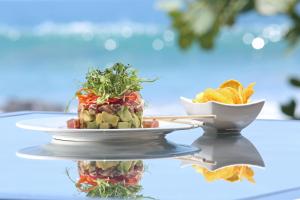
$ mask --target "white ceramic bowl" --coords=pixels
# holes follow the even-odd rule
[[[195,103],[190,99],[181,96],[180,100],[186,111],[187,115],[215,115],[217,118],[201,119],[206,123],[203,127],[205,131],[210,132],[216,132],[220,133],[224,132],[228,133],[229,132],[240,132],[244,128],[254,121],[262,109],[265,101],[262,100],[247,104],[226,104],[212,101],[204,103]]]

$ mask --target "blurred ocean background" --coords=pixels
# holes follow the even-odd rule
[[[264,18],[252,13],[242,16],[234,27],[223,30],[214,49],[208,52],[195,47],[190,50],[184,51],[179,48],[176,43],[176,34],[172,30],[168,16],[164,11],[160,9],[158,1],[121,0],[81,1],[38,1],[22,0],[0,1],[0,108],[8,105],[11,100],[38,102],[42,101],[64,107],[80,86],[88,69],[92,67],[105,67],[117,62],[129,64],[138,69],[142,77],[153,78],[160,78],[154,84],[145,84],[142,93],[147,103],[147,114],[174,114],[185,113],[179,102],[179,96],[193,97],[199,92],[208,87],[216,87],[227,79],[238,79],[245,85],[256,81],[254,100],[266,99],[267,103],[260,117],[265,118],[283,118],[278,105],[285,102],[291,97],[300,97],[299,91],[288,85],[288,77],[292,75],[299,75],[300,55],[299,47],[288,52],[287,44],[281,38],[290,22],[282,17],[276,17]],[[76,101],[71,108],[76,109]]]

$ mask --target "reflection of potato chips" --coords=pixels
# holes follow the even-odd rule
[[[235,182],[240,180],[246,179],[251,182],[254,183],[255,183],[254,177],[254,173],[252,169],[248,166],[244,165],[238,166],[230,166],[213,171],[210,171],[205,168],[202,167],[197,165],[193,165],[193,168],[195,168],[197,172],[203,175],[206,181],[210,182],[219,180],[223,179],[223,180],[231,182]]]
[[[217,89],[213,89],[209,88],[207,89],[203,92],[198,94],[194,100],[193,101],[193,102],[198,103],[204,103],[210,101],[214,101],[223,103],[228,104],[244,104],[249,103],[249,98],[253,95],[254,91],[253,87],[254,87],[255,83],[251,83],[247,88],[244,88],[242,84],[238,81],[234,80],[228,80],[221,84],[219,88]]]

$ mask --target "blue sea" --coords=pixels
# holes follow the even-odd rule
[[[72,3],[68,1],[41,2],[37,1],[6,1],[0,2],[0,53],[0,105],[13,98],[31,100],[40,100],[64,105],[71,99],[83,80],[88,69],[94,67],[107,67],[118,61],[129,64],[138,69],[141,76],[147,78],[159,78],[155,83],[145,84],[142,93],[147,103],[147,114],[175,114],[184,113],[179,101],[179,96],[193,97],[199,92],[208,87],[216,87],[227,79],[238,79],[245,85],[256,81],[254,100],[265,99],[267,102],[260,117],[265,118],[283,118],[278,106],[293,97],[300,98],[299,90],[288,85],[288,77],[300,75],[299,71],[300,51],[299,47],[290,51],[282,37],[287,28],[288,24],[284,19],[279,18],[262,20],[258,17],[252,14],[243,17],[235,26],[223,29],[216,42],[214,49],[209,51],[203,50],[194,45],[191,49],[185,51],[180,49],[177,44],[177,35],[171,28],[168,17],[161,11],[155,10],[154,1],[150,1],[143,5],[137,1],[130,1],[132,6],[122,7],[122,2],[114,0],[112,4],[108,1],[97,2],[93,1]],[[261,48],[261,40],[256,45],[248,41],[259,37],[264,42]],[[115,15],[108,17],[108,10],[116,9]],[[36,17],[30,14],[31,9],[35,12]],[[98,13],[95,5],[101,5]],[[69,14],[65,12],[72,5]],[[51,16],[50,9],[55,9]],[[83,12],[76,12],[81,8]],[[73,109],[77,106],[74,102]],[[11,11],[17,11],[13,15]]]

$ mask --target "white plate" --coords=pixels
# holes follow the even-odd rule
[[[190,99],[181,96],[180,100],[186,111],[187,115],[215,115],[217,118],[203,119],[201,120],[205,122],[203,128],[205,131],[210,132],[226,133],[231,132],[240,132],[244,128],[254,121],[262,109],[265,101],[263,100],[246,104],[226,104],[212,101],[204,103],[195,103]]]
[[[177,144],[170,142],[163,138],[155,140],[147,141],[125,141],[115,142],[117,141],[109,142],[106,141],[102,142],[86,142],[64,141],[54,139],[48,144],[25,148],[17,152],[17,156],[24,158],[31,159],[56,160],[134,160],[145,159],[166,158],[175,157],[194,154],[200,151],[198,148],[187,145],[183,145]]]
[[[167,122],[159,121],[159,128],[143,128],[121,129],[68,129],[66,125],[67,120],[75,117],[68,114],[64,115],[66,116],[32,119],[24,120],[16,123],[17,127],[29,130],[46,132],[53,136],[53,138],[62,140],[75,141],[97,141],[113,139],[116,140],[131,139],[135,140],[160,138],[171,132],[179,130],[184,130],[188,129],[197,128],[198,126],[193,125],[183,124],[172,122]]]

